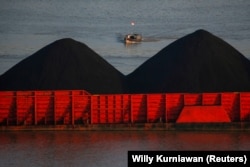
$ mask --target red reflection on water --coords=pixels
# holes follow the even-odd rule
[[[0,140],[1,148],[12,144],[19,145],[33,145],[38,148],[50,147],[52,144],[54,147],[71,146],[80,146],[77,148],[91,148],[91,146],[97,146],[101,148],[109,148],[110,146],[121,145],[125,146],[129,148],[141,149],[146,150],[144,149],[179,150],[227,150],[250,149],[250,133],[246,133],[214,132],[171,132],[161,131],[157,132],[153,131],[107,131],[102,132],[98,131],[90,132],[72,132],[67,131],[63,132],[18,132],[0,133]]]

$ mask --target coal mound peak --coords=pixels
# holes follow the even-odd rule
[[[209,32],[202,30],[198,30],[177,40],[164,48],[145,62],[129,75],[125,76],[83,43],[67,38],[56,41],[48,45],[20,62],[0,76],[0,90],[77,90],[75,89],[85,90],[93,94],[145,93],[186,92],[233,92],[250,91],[250,61],[229,44]]]
[[[0,90],[55,90],[70,89],[74,90],[79,89],[83,89],[91,93],[97,94],[114,93],[120,93],[124,92],[125,86],[125,76],[117,70],[87,46],[84,44],[69,38],[65,38],[54,42],[43,48],[37,52],[23,60],[10,69],[0,77]]]
[[[177,40],[163,49],[144,63],[133,72],[127,76],[127,81],[129,85],[131,93],[152,93],[175,92],[209,92],[242,91],[250,91],[250,62],[240,53],[237,50],[221,39],[204,30],[198,30],[193,33],[187,35]]]

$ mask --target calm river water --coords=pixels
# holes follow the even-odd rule
[[[13,166],[75,166],[98,167],[127,167],[127,151],[130,150],[208,150],[250,150],[250,133],[228,132],[177,132],[155,131],[89,131],[60,131],[56,132],[51,131],[41,132],[14,132],[0,133],[0,167]]]

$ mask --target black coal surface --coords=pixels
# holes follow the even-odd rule
[[[116,69],[87,46],[84,44],[68,38],[65,38],[54,42],[43,48],[37,52],[23,60],[10,69],[0,77],[0,90],[42,90],[83,89],[93,94],[116,93],[123,93],[126,87],[124,82],[125,76]]]
[[[234,48],[223,40],[204,30],[198,30],[177,40],[163,49],[154,56],[149,59],[134,71],[126,77],[130,88],[130,93],[152,93],[175,92],[205,92],[246,91],[250,91],[250,61],[246,58]]]

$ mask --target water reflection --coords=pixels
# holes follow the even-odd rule
[[[69,132],[18,132],[0,133],[0,153],[1,161],[0,166],[80,166],[84,165],[89,166],[127,166],[127,151],[130,150],[250,150],[250,133],[237,133],[205,132],[183,132],[143,131],[119,131],[111,132],[107,131],[103,132]]]

